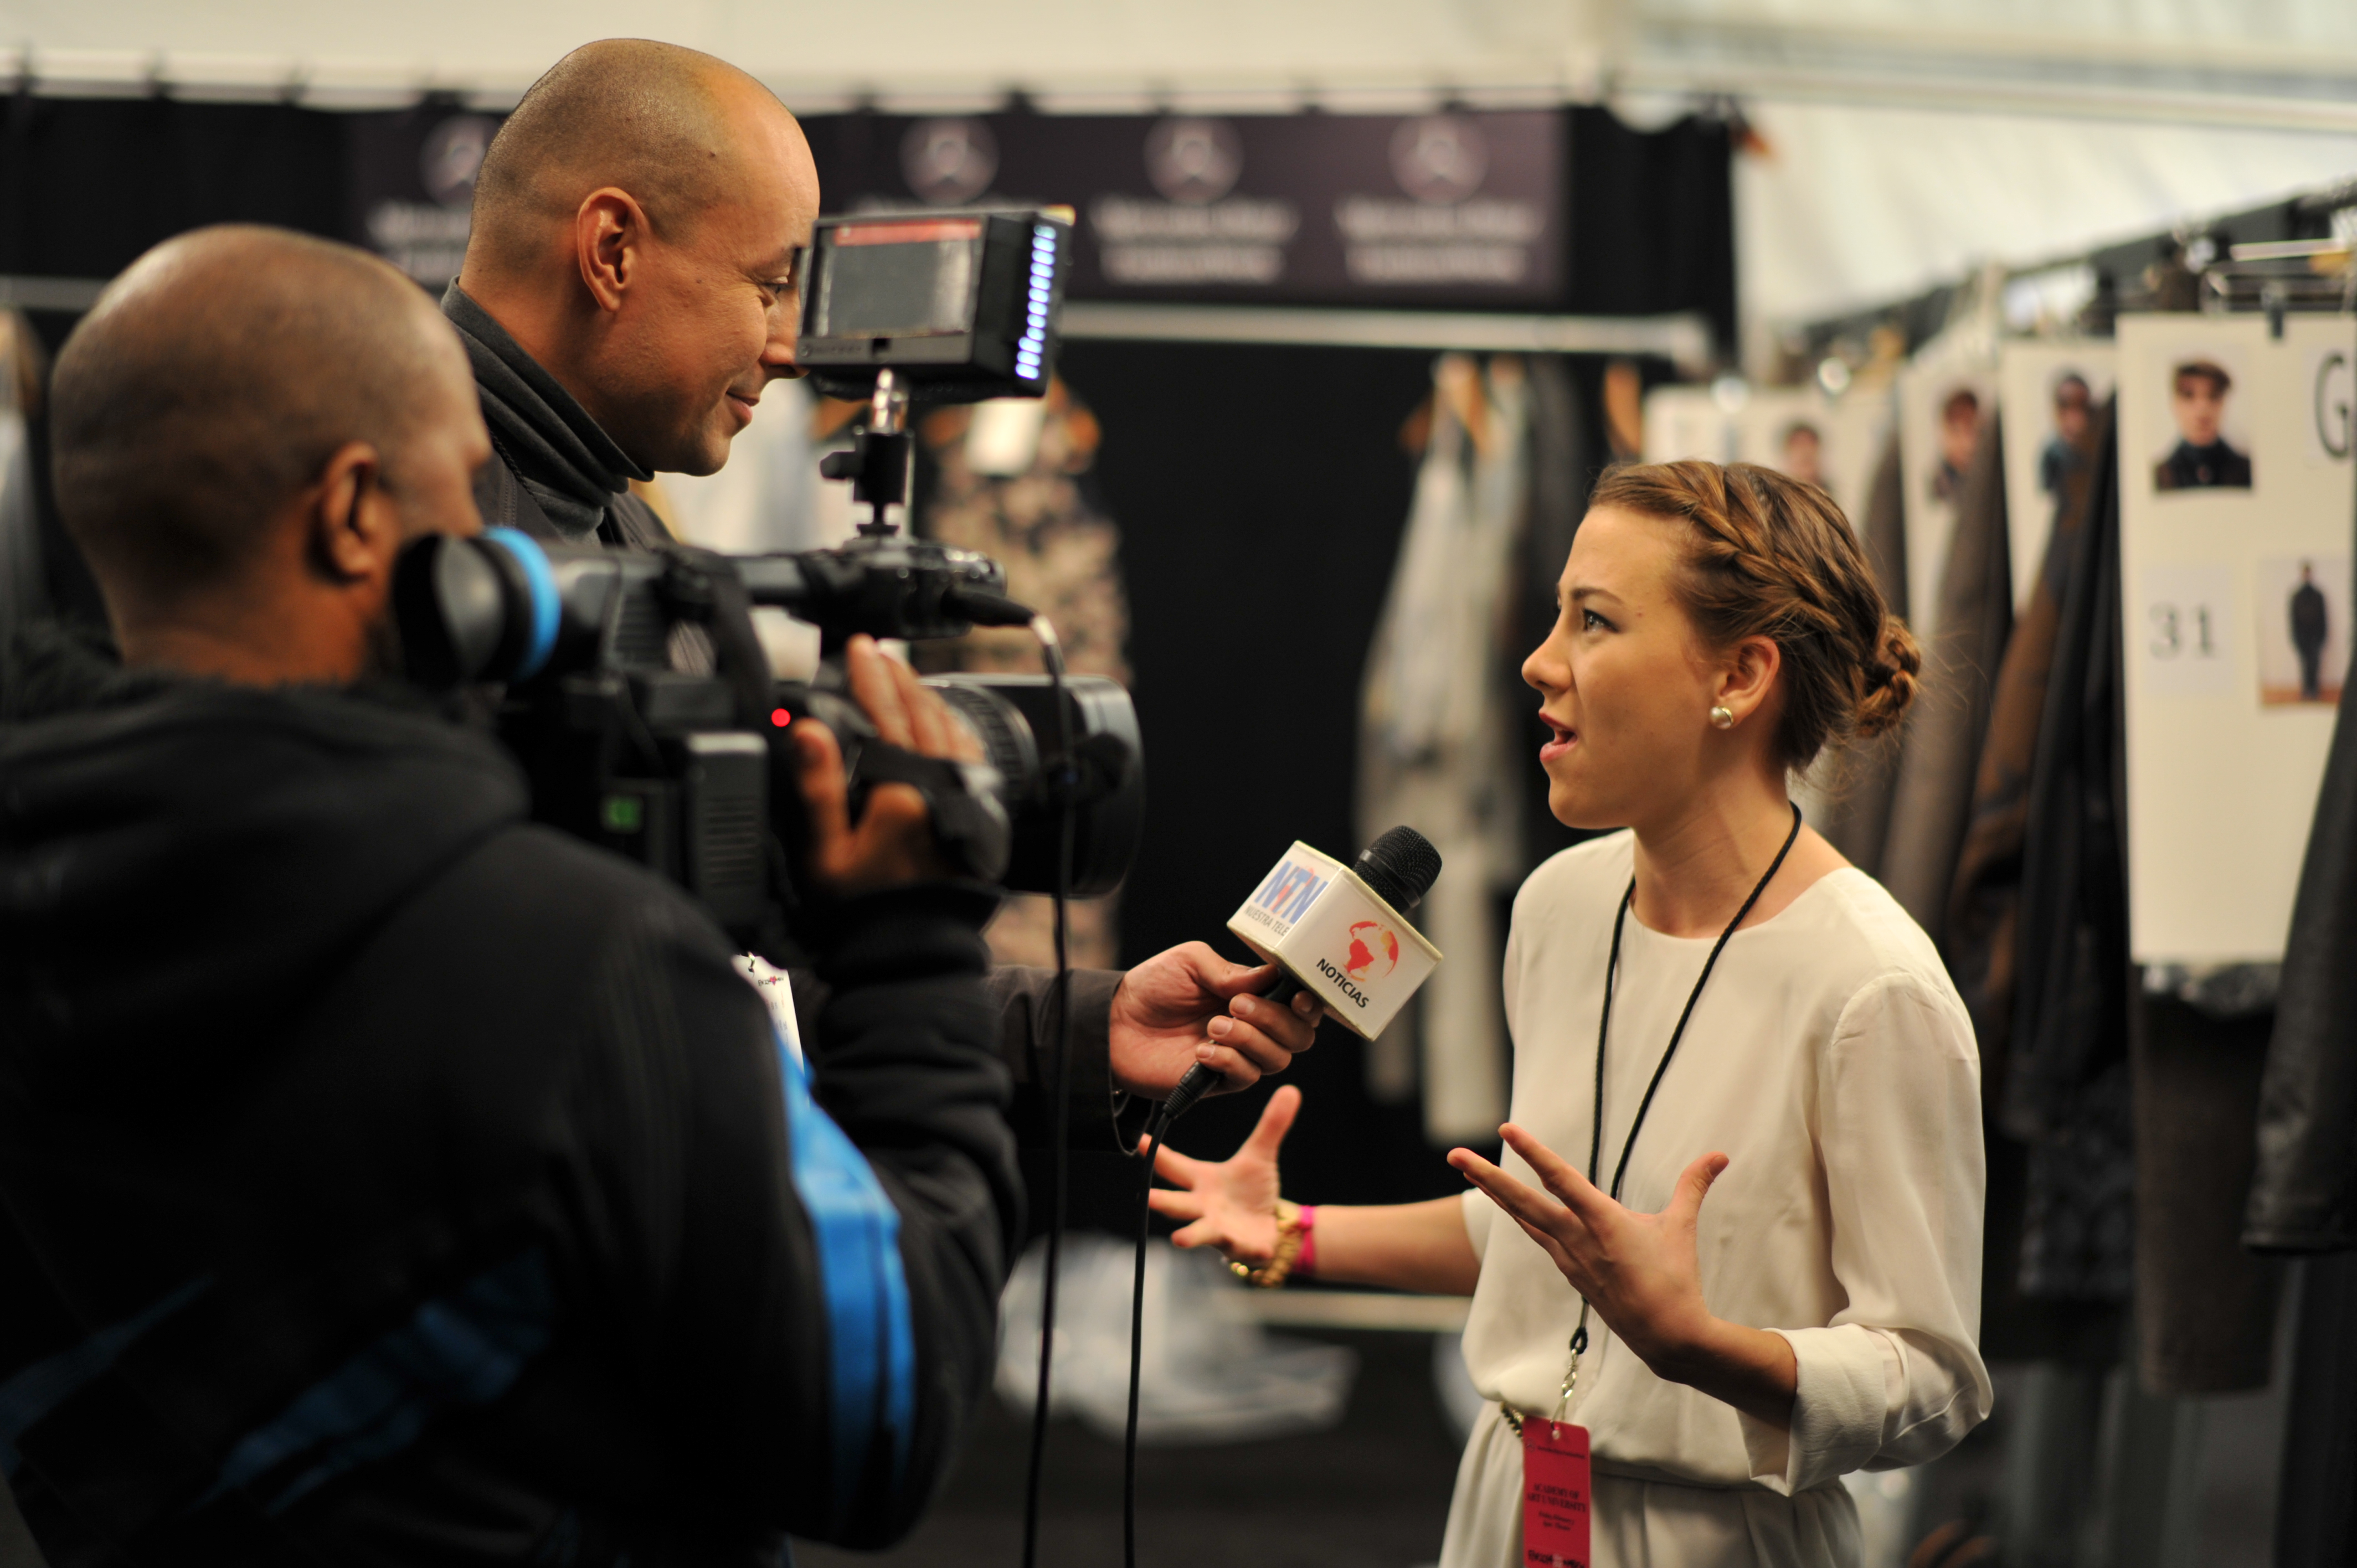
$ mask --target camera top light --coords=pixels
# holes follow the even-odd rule
[[[796,359],[821,390],[834,396],[865,398],[887,368],[919,403],[949,403],[1043,394],[1049,380],[1071,228],[1070,209],[1020,209],[882,213],[820,219],[802,263],[802,318]]]

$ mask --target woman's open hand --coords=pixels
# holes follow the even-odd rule
[[[1250,1137],[1229,1161],[1211,1162],[1189,1158],[1166,1146],[1157,1154],[1156,1173],[1177,1185],[1177,1189],[1153,1189],[1148,1201],[1154,1211],[1174,1219],[1190,1221],[1170,1238],[1180,1249],[1211,1245],[1232,1260],[1258,1267],[1273,1258],[1277,1244],[1280,1190],[1277,1153],[1300,1105],[1301,1090],[1288,1084],[1272,1095]]]
[[[1700,1283],[1696,1236],[1699,1208],[1712,1183],[1728,1163],[1724,1154],[1706,1155],[1684,1169],[1668,1206],[1657,1215],[1634,1211],[1615,1201],[1525,1130],[1509,1122],[1501,1131],[1507,1144],[1527,1161],[1553,1197],[1533,1189],[1470,1150],[1453,1150],[1448,1160],[1523,1227],[1613,1332],[1659,1375],[1686,1382],[1691,1355],[1708,1341],[1713,1322],[1706,1309]]]

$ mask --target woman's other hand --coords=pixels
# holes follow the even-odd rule
[[[1707,1310],[1701,1287],[1696,1235],[1699,1209],[1712,1184],[1729,1164],[1724,1154],[1705,1155],[1684,1169],[1666,1208],[1656,1214],[1636,1213],[1612,1199],[1525,1130],[1510,1122],[1501,1129],[1504,1141],[1528,1162],[1554,1198],[1533,1189],[1470,1150],[1455,1149],[1448,1159],[1530,1234],[1605,1323],[1659,1378],[1695,1388],[1774,1426],[1790,1427],[1798,1364],[1790,1342],[1780,1335],[1716,1318]]]
[[[1251,1135],[1233,1156],[1221,1163],[1188,1158],[1165,1145],[1156,1155],[1157,1174],[1176,1185],[1176,1189],[1153,1189],[1148,1201],[1155,1213],[1187,1222],[1170,1240],[1180,1249],[1211,1245],[1232,1260],[1258,1267],[1273,1258],[1277,1243],[1280,1198],[1278,1152],[1302,1101],[1299,1089],[1286,1085],[1272,1095]]]
[[[1527,1161],[1553,1198],[1528,1187],[1474,1152],[1459,1148],[1448,1160],[1522,1226],[1609,1326],[1660,1375],[1668,1377],[1684,1350],[1705,1340],[1709,1319],[1701,1287],[1696,1237],[1699,1208],[1713,1181],[1728,1165],[1725,1155],[1712,1154],[1695,1160],[1683,1173],[1668,1206],[1657,1215],[1636,1212],[1618,1203],[1524,1129],[1510,1122],[1500,1130],[1506,1143]]]

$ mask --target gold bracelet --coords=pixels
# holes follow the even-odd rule
[[[1276,1288],[1284,1283],[1298,1258],[1303,1245],[1304,1233],[1299,1223],[1299,1205],[1281,1204],[1278,1220],[1278,1240],[1270,1261],[1255,1269],[1232,1259],[1228,1262],[1231,1272],[1237,1277],[1258,1288]]]

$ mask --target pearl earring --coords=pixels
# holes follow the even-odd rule
[[[1735,716],[1730,709],[1723,705],[1716,705],[1710,711],[1709,717],[1713,725],[1721,730],[1731,729],[1735,722]]]

